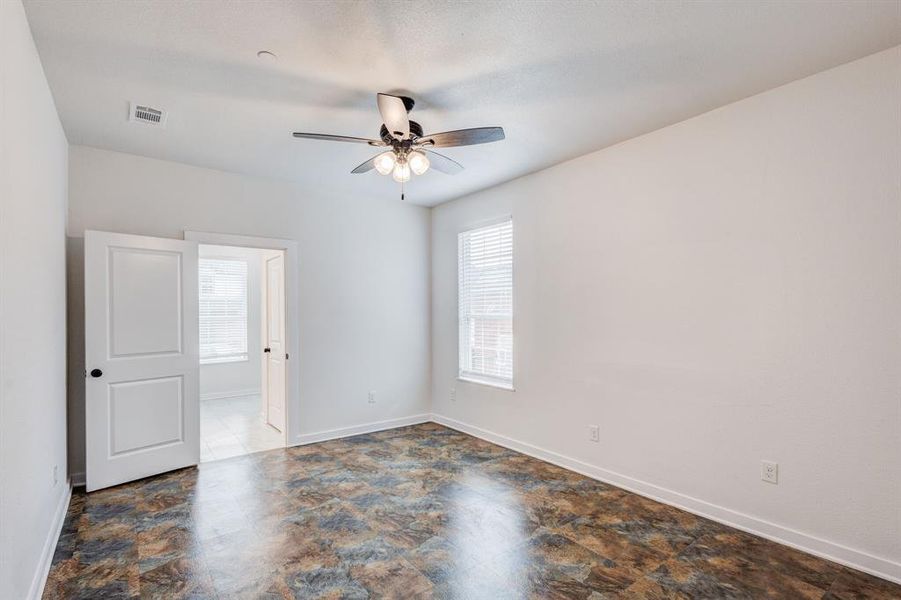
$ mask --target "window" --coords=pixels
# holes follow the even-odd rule
[[[459,377],[469,381],[513,389],[513,239],[512,219],[500,223],[463,232],[458,237],[459,347]]]
[[[199,288],[200,363],[230,362],[247,360],[247,324],[248,302],[247,296],[248,266],[244,260],[211,258],[199,258]]]

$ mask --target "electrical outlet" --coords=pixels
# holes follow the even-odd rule
[[[589,429],[589,441],[598,443],[600,438],[599,425],[590,425],[588,429]]]
[[[59,466],[55,465],[52,468],[52,482],[55,487],[58,483],[58,467]]]
[[[457,388],[454,387],[450,388],[450,393],[449,397],[451,402],[455,402],[456,400],[456,389]]]
[[[776,462],[766,461],[761,461],[761,479],[766,482],[774,484],[778,484],[778,465]]]
[[[376,403],[376,392],[374,391],[369,391],[368,396],[368,403],[372,404]]]

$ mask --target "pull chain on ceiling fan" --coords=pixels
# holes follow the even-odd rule
[[[352,170],[353,175],[375,170],[382,175],[392,174],[394,180],[402,184],[408,182],[412,175],[423,175],[430,167],[440,172],[453,176],[463,170],[463,166],[449,157],[436,152],[431,148],[438,148],[473,145],[499,141],[506,138],[502,127],[481,127],[424,135],[422,127],[408,116],[414,105],[412,98],[379,93],[377,97],[377,105],[383,122],[378,139],[312,133],[294,132],[293,137],[321,140],[358,143],[363,143],[376,147],[391,148],[366,161]]]

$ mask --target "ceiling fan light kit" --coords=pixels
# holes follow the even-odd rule
[[[293,137],[319,140],[363,143],[376,147],[386,147],[390,148],[354,168],[350,173],[359,174],[375,170],[382,175],[391,174],[394,180],[402,185],[410,180],[412,175],[422,175],[432,168],[446,174],[453,175],[463,170],[463,166],[448,157],[433,151],[433,147],[450,147],[480,144],[503,140],[505,135],[502,127],[481,127],[424,135],[420,124],[410,120],[408,115],[415,103],[412,98],[379,93],[377,97],[377,106],[383,121],[379,134],[379,139],[373,139],[324,134],[295,132]]]

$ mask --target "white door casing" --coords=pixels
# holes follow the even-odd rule
[[[296,240],[280,239],[252,236],[184,230],[184,239],[204,244],[212,244],[281,251],[284,258],[284,288],[286,301],[285,316],[285,351],[291,358],[285,362],[285,437],[287,446],[303,442],[300,427],[300,409],[301,405],[300,384],[299,355],[302,347],[300,343],[300,321],[299,264],[299,245]],[[267,368],[264,360],[261,379],[265,379]],[[265,344],[266,332],[260,331],[261,338]],[[267,396],[261,401],[267,404]],[[268,407],[264,404],[264,412]],[[265,278],[265,272],[261,277]]]
[[[86,490],[94,490],[199,463],[199,354],[198,321],[198,255],[196,242],[103,232],[87,231],[85,235]]]
[[[266,358],[267,422],[281,432],[285,431],[285,361],[287,356],[285,341],[285,318],[286,302],[284,280],[284,256],[281,252],[277,256],[265,259],[266,295]]]

